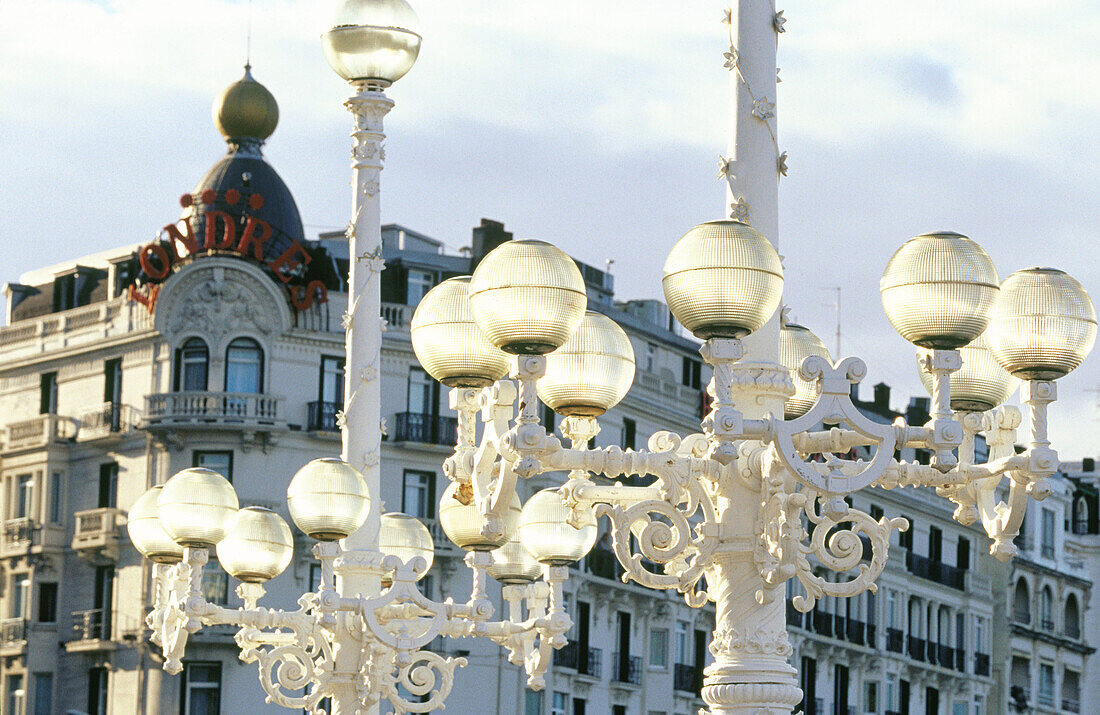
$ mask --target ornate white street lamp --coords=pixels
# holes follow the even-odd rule
[[[460,660],[421,650],[436,635],[489,637],[508,648],[535,688],[572,622],[563,609],[562,582],[595,542],[597,517],[607,517],[624,580],[680,592],[691,607],[715,602],[716,623],[702,696],[713,714],[788,713],[802,698],[790,656],[782,593],[791,578],[802,588],[792,605],[806,612],[822,597],[850,597],[874,588],[887,560],[890,531],[909,528],[904,518],[874,518],[847,505],[843,497],[865,487],[931,486],[957,505],[954,516],[962,525],[982,520],[996,558],[1008,560],[1030,497],[1044,499],[1059,462],[1047,436],[1047,408],[1056,398],[1055,381],[1080,365],[1096,340],[1096,311],[1081,285],[1057,269],[1027,268],[1000,282],[990,257],[970,238],[949,232],[920,235],[904,244],[887,264],[881,283],[884,308],[895,329],[914,345],[934,402],[930,422],[881,425],[866,418],[851,401],[851,387],[866,375],[866,365],[853,356],[833,363],[822,342],[806,329],[780,320],[783,272],[776,249],[778,177],[786,170],[775,127],[775,44],[784,22],[769,0],[739,0],[727,15],[735,113],[727,159],[721,160],[731,218],[697,225],[671,249],[663,279],[666,300],[677,320],[704,341],[700,353],[713,370],[710,408],[697,435],[654,434],[646,450],[587,449],[599,416],[622,400],[633,380],[634,358],[624,331],[607,317],[587,311],[585,284],[575,263],[562,251],[542,241],[508,241],[484,258],[470,277],[447,280],[422,298],[410,327],[414,348],[423,367],[451,389],[450,404],[458,413],[458,441],[443,469],[451,481],[438,511],[446,534],[467,553],[474,588],[467,604],[431,602],[414,585],[431,563],[431,541],[419,523],[402,514],[378,515],[379,232],[378,195],[383,117],[393,104],[381,90],[409,70],[420,46],[412,12],[403,0],[346,1],[341,21],[325,37],[333,67],[358,90],[346,104],[355,117],[355,218],[349,230],[352,259],[343,460],[316,460],[299,471],[287,492],[292,518],[313,539],[323,573],[319,591],[303,595],[293,613],[257,608],[263,581],[285,568],[292,544],[287,525],[266,509],[240,509],[229,483],[207,470],[186,470],[141,498],[131,514],[131,538],[157,566],[157,601],[148,621],[167,656],[165,668],[177,672],[187,634],[209,624],[238,624],[242,659],[258,662],[270,700],[289,707],[314,709],[329,695],[337,713],[368,712],[384,697],[400,711],[423,712],[443,705]],[[215,543],[223,565],[240,580],[244,608],[233,610],[207,603],[200,594],[202,566]],[[520,507],[517,481],[560,470],[568,474],[560,488],[540,491]],[[1029,411],[1029,439],[1020,455],[1013,449],[1022,415],[1004,402],[1018,380]],[[485,588],[487,574],[502,582],[510,618],[495,622]],[[539,400],[560,413],[567,446],[539,423]],[[931,465],[903,462],[893,456],[906,446],[932,451]],[[834,582],[814,574],[810,558],[850,578]],[[977,463],[974,443],[981,434],[990,447],[988,460]],[[622,475],[650,479],[643,487],[612,482]],[[397,685],[428,698],[424,704],[403,699]]]

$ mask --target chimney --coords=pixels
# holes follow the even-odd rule
[[[911,397],[906,413],[906,422],[910,425],[924,425],[930,418],[930,398],[924,397]]]
[[[488,253],[503,243],[509,241],[513,238],[513,233],[504,230],[504,224],[490,219],[482,218],[480,226],[476,227],[472,230],[472,252],[470,269],[471,273]]]
[[[1095,472],[1095,458],[1087,457],[1082,459],[1082,472]]]
[[[875,410],[882,414],[887,414],[890,410],[890,394],[891,388],[886,383],[879,383],[874,386],[874,400],[873,402]]]

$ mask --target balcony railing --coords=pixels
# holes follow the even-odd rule
[[[974,671],[975,675],[984,676],[988,676],[990,673],[990,655],[983,653],[975,653],[975,660]]]
[[[1063,634],[1066,638],[1075,639],[1080,639],[1081,635],[1080,626],[1076,623],[1068,623]]]
[[[1055,627],[1053,620],[1045,619],[1041,619],[1040,624],[1042,629],[1046,631],[1053,631]]]
[[[938,652],[937,645],[933,641],[929,640],[926,642],[927,656],[928,663],[937,664],[939,661],[937,657]]]
[[[965,571],[914,553],[910,549],[906,556],[906,562],[907,570],[917,576],[959,590],[965,590]]]
[[[865,645],[866,625],[862,622],[850,618],[847,623],[847,640],[852,643],[859,645]]]
[[[29,518],[17,518],[5,521],[0,528],[0,557],[6,557],[23,555],[32,551],[37,552],[49,549],[64,549],[64,527],[58,524],[42,525]]]
[[[88,610],[72,612],[73,628],[76,633],[76,641],[87,641],[110,640],[111,630],[111,623],[110,614],[102,609],[92,609]]]
[[[940,644],[937,648],[937,660],[939,664],[947,668],[952,668],[954,665],[954,650],[952,647]]]
[[[72,543],[72,548],[77,551],[91,551],[102,552],[107,556],[116,555],[120,536],[120,529],[125,520],[121,511],[116,508],[98,508],[76,512],[74,516],[76,521]]]
[[[822,612],[816,610],[812,612],[813,616],[813,621],[814,631],[819,634],[832,636],[834,634],[833,629],[833,614]]]
[[[563,647],[553,652],[553,667],[576,669],[577,665],[578,644],[574,641],[569,641]]]
[[[612,678],[615,682],[637,685],[641,685],[641,660],[640,656],[633,656],[628,654],[624,657],[616,651],[613,655]]]
[[[955,669],[961,673],[966,673],[966,663],[965,650],[957,648],[958,649],[954,649]]]
[[[903,653],[904,634],[901,630],[893,628],[887,628],[886,633],[886,650],[890,652]]]
[[[26,639],[26,620],[22,618],[9,618],[0,620],[0,645],[8,646],[25,643]]]
[[[908,640],[908,652],[909,656],[917,660],[922,661],[926,660],[926,644],[924,640],[910,636]]]
[[[307,426],[308,431],[336,432],[340,429],[337,425],[336,414],[343,406],[334,402],[315,401],[308,403]]]
[[[1013,621],[1023,625],[1029,625],[1031,622],[1030,612],[1025,610],[1014,609],[1013,614]]]
[[[54,414],[42,414],[30,419],[7,424],[6,428],[5,451],[42,447],[50,443],[69,442],[75,438],[77,431],[77,423],[72,419]]]
[[[1062,700],[1062,710],[1067,712],[1076,713],[1080,713],[1080,702],[1078,698],[1064,698]]]
[[[694,665],[677,663],[674,667],[674,689],[678,691],[690,692],[699,695],[701,692],[703,681],[703,677],[702,669]]]
[[[394,441],[401,442],[415,442],[427,444],[453,445],[457,438],[457,417],[408,412],[395,414],[395,424],[393,434]]]
[[[786,618],[789,625],[796,627],[802,627],[804,614],[796,609],[790,601],[786,601]]]
[[[138,411],[126,404],[107,402],[92,408],[84,410],[79,414],[79,430],[76,438],[81,441],[99,439],[115,434],[121,434],[129,432],[140,422],[140,415]]]
[[[588,648],[586,653],[582,648],[578,653],[577,671],[578,675],[582,675],[597,679],[602,678],[602,649],[596,648]]]
[[[191,391],[153,394],[146,397],[146,421],[151,426],[180,426],[195,425],[203,427],[220,424],[231,425],[274,425],[283,420],[282,409],[283,398],[260,394],[244,393]]]

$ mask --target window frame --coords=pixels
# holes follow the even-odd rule
[[[218,715],[221,711],[222,689],[224,682],[223,663],[219,661],[184,661],[181,684],[180,715],[188,715],[191,695],[193,689],[216,690],[217,694],[217,702],[214,715]],[[215,667],[217,672],[217,682],[212,686],[208,684],[212,681],[202,681],[198,684],[192,679],[192,669],[198,667]]]
[[[420,519],[436,519],[435,495],[437,478],[435,472],[426,470],[412,469],[404,469],[402,473],[401,511],[405,514]],[[424,478],[423,488],[424,496],[424,503],[416,505],[415,513],[410,507],[408,498],[410,485],[409,481],[410,477]],[[417,484],[412,487],[417,488]],[[423,511],[419,508],[423,506]]]
[[[39,581],[37,592],[38,597],[36,603],[35,622],[39,624],[48,625],[57,625],[57,610],[59,603],[59,584],[55,581]],[[45,620],[43,611],[50,611],[51,618]],[[52,591],[52,597],[46,595]],[[47,610],[46,606],[52,607]]]
[[[659,628],[651,628],[649,632],[647,665],[652,669],[668,670],[669,664],[669,654],[670,634],[668,628],[661,627]],[[660,648],[655,648],[655,638],[659,635],[663,636],[663,641]],[[660,658],[659,661],[655,661],[654,656],[659,654]]]
[[[263,346],[254,338],[247,336],[239,336],[230,341],[226,346],[224,356],[225,363],[223,379],[223,383],[225,392],[233,392],[241,394],[265,394],[265,366],[266,358]],[[230,390],[230,373],[232,364],[247,364],[243,361],[231,359],[230,355],[232,350],[243,350],[250,349],[254,350],[257,359],[255,363],[248,362],[247,365],[257,365],[256,387],[255,391]]]
[[[210,366],[210,350],[208,344],[201,337],[193,336],[186,339],[176,350],[176,368],[174,372],[174,392],[204,392],[209,390]],[[187,383],[188,364],[199,364],[200,360],[189,360],[189,350],[191,355],[201,355],[201,361],[203,373],[202,385],[201,389],[187,389]]]
[[[201,464],[201,458],[208,456],[228,456],[228,465],[227,474],[214,469],[231,483],[233,482],[234,460],[234,450],[214,450],[202,449],[200,450],[192,450],[192,467],[210,469],[211,467]]]

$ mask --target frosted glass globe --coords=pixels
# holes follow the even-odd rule
[[[242,582],[263,583],[282,573],[289,564],[293,556],[293,538],[290,528],[279,515],[264,507],[252,506],[240,509],[230,525],[227,535],[217,546],[217,556],[220,564],[225,571]]]
[[[559,248],[542,241],[526,239],[505,242],[489,253],[478,265],[469,284],[469,302],[477,325],[492,343],[506,352],[514,354],[546,354],[563,345],[583,318],[587,304],[585,283],[575,262]]]
[[[430,290],[419,302],[410,324],[410,331],[413,348],[419,362],[432,377],[449,387],[475,388],[489,386],[507,374],[510,361],[509,356],[490,342],[475,322],[468,299],[469,275],[447,279]]]
[[[406,0],[344,0],[339,8],[330,30],[322,35],[324,54],[331,67],[343,78],[352,83],[372,82],[382,86],[388,86],[406,74],[414,64],[419,52],[422,38],[418,18]]]
[[[453,482],[444,490],[439,507],[439,517],[441,525],[448,538],[460,548],[469,551],[491,551],[500,547],[512,537],[518,527],[521,505],[518,495],[513,493],[511,502],[504,516],[504,533],[499,539],[492,539],[481,534],[481,530],[484,520],[473,498],[471,487]]]
[[[292,518],[298,528],[312,538],[322,541],[333,541],[347,537],[365,523],[370,509],[369,493],[365,481],[360,473],[342,460],[331,458],[315,459],[304,466],[296,473],[287,489],[287,504]]]
[[[546,373],[537,383],[538,396],[549,407],[562,415],[599,416],[622,400],[629,390],[635,374],[635,361],[632,346],[624,330],[608,317],[593,311],[588,311],[568,341],[546,357]]]
[[[523,507],[519,528],[519,535],[523,545],[538,562],[551,565],[565,565],[580,560],[591,550],[598,535],[594,513],[586,512],[581,528],[575,528],[566,521],[570,510],[565,506],[556,488],[541,490],[531,497]]]
[[[703,223],[693,228],[677,242],[668,256],[663,271],[663,289],[669,309],[681,324],[699,338],[741,338],[762,327],[777,310],[782,295],[783,271],[777,251],[764,236],[748,225],[736,220],[722,220]]]
[[[811,356],[821,356],[832,363],[832,359],[827,348],[817,335],[805,327],[794,323],[789,323],[781,327],[780,338],[780,363],[791,371],[796,393],[786,403],[784,412],[786,420],[794,419],[807,413],[812,408],[820,394],[820,384],[816,381],[807,381],[800,377],[799,370],[804,360]]]
[[[488,574],[502,584],[522,584],[529,583],[539,578],[542,573],[542,566],[527,550],[522,544],[517,532],[506,544],[492,552],[492,563],[488,568]]]
[[[1031,268],[1014,272],[1002,283],[1000,296],[993,310],[991,323],[987,335],[992,353],[999,364],[1011,373],[1022,379],[1051,380],[1060,378],[1079,366],[1092,349],[1096,338],[1097,322],[1094,306],[1088,294],[1080,283],[1062,271],[1050,268]]]
[[[158,502],[163,486],[157,485],[143,493],[132,506],[127,516],[127,530],[131,541],[137,550],[146,558],[157,563],[175,563],[182,560],[184,550],[165,531],[158,515]]]
[[[984,334],[968,345],[959,349],[962,360],[962,368],[950,375],[951,408],[956,411],[967,412],[981,412],[995,408],[1007,400],[1019,382],[998,364],[989,350],[986,338]],[[933,376],[920,367],[919,372],[922,383],[931,396],[933,390]],[[917,350],[918,361],[928,353],[924,350]]]
[[[968,344],[982,334],[989,322],[991,310],[999,290],[997,273],[990,257],[977,243],[965,236],[951,232],[939,232],[920,235],[909,240],[898,249],[888,262],[880,283],[880,288],[884,309],[892,325],[908,341],[925,348],[955,349]]]
[[[381,515],[378,550],[385,555],[393,555],[407,563],[416,556],[426,559],[428,570],[432,566],[434,559],[434,546],[432,537],[427,527],[417,519],[400,512],[392,512]],[[423,578],[427,570],[417,578]]]
[[[190,468],[178,472],[166,482],[158,498],[158,517],[167,534],[180,545],[201,548],[210,548],[223,539],[231,522],[239,507],[237,496],[231,484],[221,475],[211,470],[202,468]]]

